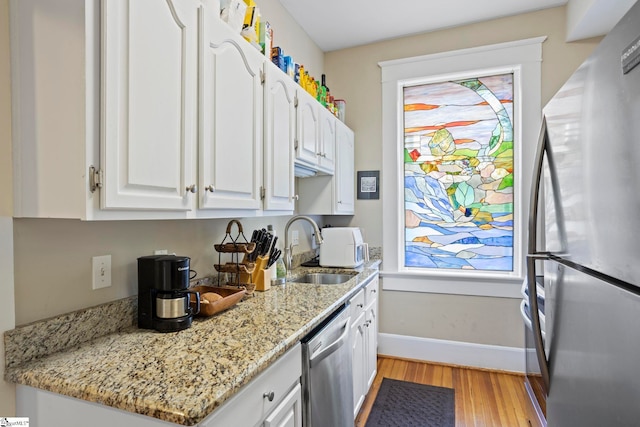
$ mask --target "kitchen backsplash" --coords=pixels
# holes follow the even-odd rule
[[[137,309],[137,295],[96,306],[84,309],[41,321],[37,321],[5,332],[4,337],[6,367],[10,368],[78,345],[91,340],[128,328],[135,324]]]

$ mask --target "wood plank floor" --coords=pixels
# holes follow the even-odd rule
[[[523,383],[525,379],[523,375],[437,364],[379,356],[377,364],[377,376],[355,422],[355,427],[364,427],[381,384],[383,377],[437,386],[453,388],[455,392],[455,409],[456,427],[529,427],[526,410],[527,398]]]

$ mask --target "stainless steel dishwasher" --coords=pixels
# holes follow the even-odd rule
[[[302,376],[303,400],[303,427],[353,427],[354,423],[353,414],[353,383],[350,338],[350,319],[348,305],[345,304],[302,340],[303,371]]]

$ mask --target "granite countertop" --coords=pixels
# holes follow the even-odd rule
[[[336,308],[348,300],[378,270],[379,260],[366,263],[352,280],[340,285],[314,285],[291,282],[281,286],[275,286],[266,292],[256,292],[254,297],[245,299],[228,310],[208,318],[196,318],[189,329],[173,333],[160,333],[131,326],[84,343],[13,366],[7,354],[6,381],[34,387],[183,425],[194,425],[202,421],[218,407],[301,339]],[[15,342],[26,341],[16,333],[4,336],[7,350],[15,349]],[[299,268],[291,272],[293,277],[310,272],[327,272],[322,268]]]

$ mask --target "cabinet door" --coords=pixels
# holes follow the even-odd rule
[[[336,214],[353,214],[355,207],[355,184],[354,133],[345,125],[342,122],[336,121],[336,162],[335,179],[334,183],[335,187],[335,204],[334,209]]]
[[[32,426],[98,427],[177,427],[177,424],[172,423],[148,416],[122,410],[96,403],[82,400],[35,388],[17,384],[16,389],[16,413],[23,417],[28,417]]]
[[[337,119],[327,110],[321,107],[319,108],[321,120],[320,125],[320,132],[321,136],[320,143],[320,149],[318,153],[318,168],[329,174],[333,174],[335,169],[336,153],[336,123]]]
[[[366,393],[365,384],[365,367],[365,344],[366,335],[365,328],[365,314],[361,309],[360,313],[353,323],[351,327],[352,359],[353,380],[354,414],[354,419],[356,418],[361,406],[364,401]]]
[[[263,424],[264,427],[302,427],[302,411],[301,386],[298,382],[292,391],[289,393],[273,412],[266,418]]]
[[[365,380],[365,394],[367,393],[375,378],[377,371],[377,350],[378,320],[377,316],[378,310],[378,293],[379,279],[377,275],[365,288],[365,299],[366,303],[365,312],[365,325],[366,329],[365,346],[365,372],[364,376]]]
[[[365,325],[366,329],[365,346],[365,359],[364,363],[365,367],[365,395],[372,384],[377,372],[377,300],[369,303],[365,312]]]
[[[301,161],[314,166],[318,164],[318,155],[320,143],[320,133],[319,128],[320,124],[319,113],[319,103],[307,93],[301,90],[298,95],[297,118],[297,133],[296,160]]]
[[[200,188],[199,207],[206,209],[245,209],[256,210],[261,208],[260,187],[262,179],[263,64],[266,58],[252,47],[222,21],[203,15],[201,20],[204,28],[201,55],[200,91],[199,180]]]
[[[194,204],[187,188],[195,184],[193,161],[196,132],[197,57],[198,48],[197,30],[197,4],[195,0],[168,1],[144,0],[111,0],[102,2],[102,94],[101,165],[105,185],[101,193],[101,208],[108,209],[190,210]]]
[[[264,210],[284,210],[293,211],[294,207],[294,147],[296,114],[295,109],[296,83],[287,75],[282,72],[273,64],[267,63],[266,68],[264,126],[265,126],[264,144],[265,148],[264,159],[264,183],[265,191]]]

